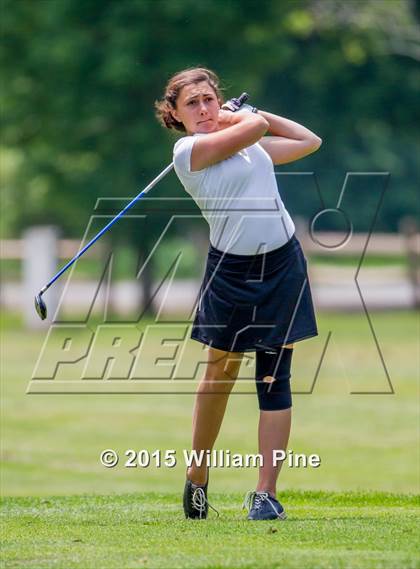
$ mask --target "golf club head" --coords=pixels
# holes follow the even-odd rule
[[[35,307],[38,314],[41,319],[41,320],[45,320],[47,316],[47,308],[45,303],[42,298],[41,294],[39,294],[35,296]]]

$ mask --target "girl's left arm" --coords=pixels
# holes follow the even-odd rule
[[[270,156],[274,164],[283,164],[295,161],[314,152],[321,146],[322,142],[321,138],[305,127],[289,119],[274,114],[259,110],[258,113],[266,119],[269,124],[268,132],[274,136],[265,136],[260,139],[259,143]]]

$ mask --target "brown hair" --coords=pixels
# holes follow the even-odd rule
[[[164,97],[160,100],[155,101],[156,117],[163,126],[169,129],[174,129],[182,132],[186,131],[182,122],[178,122],[171,114],[171,110],[176,109],[176,104],[180,91],[184,86],[205,81],[211,86],[219,100],[220,104],[224,102],[219,83],[219,78],[215,73],[208,69],[200,67],[194,67],[179,72],[170,78],[165,88]]]

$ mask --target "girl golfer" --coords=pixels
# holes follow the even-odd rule
[[[295,226],[279,195],[273,165],[295,161],[317,150],[322,140],[308,129],[288,119],[241,104],[241,100],[233,99],[224,105],[218,78],[212,71],[202,68],[192,68],[178,73],[169,80],[162,100],[156,102],[157,116],[166,128],[179,130],[185,134],[174,146],[174,168],[183,186],[199,206],[210,227],[210,243],[206,268],[191,337],[209,346],[206,372],[198,387],[193,417],[192,448],[198,452],[212,449],[219,432],[229,396],[238,373],[244,352],[256,351],[256,384],[260,413],[258,437],[259,453],[264,457],[255,491],[248,492],[245,502],[250,520],[284,519],[286,515],[276,496],[276,484],[280,466],[273,466],[273,450],[286,450],[290,431],[291,411],[290,369],[294,342],[318,335],[304,253],[294,233]],[[187,518],[206,518],[209,504],[207,498],[208,468],[195,464],[188,470],[184,493],[184,511]]]

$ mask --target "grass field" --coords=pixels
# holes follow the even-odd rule
[[[317,454],[322,458],[320,468],[283,468],[278,489],[290,518],[270,531],[270,522],[257,525],[245,522],[240,507],[244,493],[254,488],[257,473],[254,468],[213,468],[211,486],[212,501],[221,511],[221,518],[195,524],[183,520],[180,499],[185,472],[181,449],[189,449],[193,396],[182,393],[130,395],[31,395],[25,394],[46,333],[25,333],[14,318],[3,318],[1,423],[3,515],[7,518],[7,541],[2,553],[7,567],[356,567],[419,567],[419,559],[415,557],[416,531],[415,505],[419,487],[418,416],[418,318],[411,312],[371,313],[371,321],[393,390],[393,394],[364,314],[318,314],[319,337],[296,344],[292,370],[294,391],[309,391],[327,339],[332,334],[312,393],[294,395],[294,416],[290,448],[298,453]],[[217,448],[243,454],[256,452],[257,405],[253,385],[248,382],[249,395],[232,394]],[[99,454],[105,448],[116,449],[122,458],[125,449],[175,449],[179,458],[176,467],[124,468],[122,462],[110,470],[100,465]],[[192,359],[197,342],[189,342],[188,357]],[[252,377],[252,367],[240,375]]]
[[[288,520],[281,522],[248,522],[240,509],[242,495],[236,494],[217,494],[211,499],[220,511],[219,519],[213,513],[207,521],[181,519],[179,515],[179,495],[154,493],[101,496],[86,496],[38,498],[9,498],[4,501],[3,514],[8,516],[8,529],[3,540],[3,560],[6,567],[71,568],[197,568],[315,568],[366,568],[413,569],[419,566],[416,544],[418,537],[418,501],[414,497],[371,493],[358,493],[286,492],[282,497],[288,505]]]

